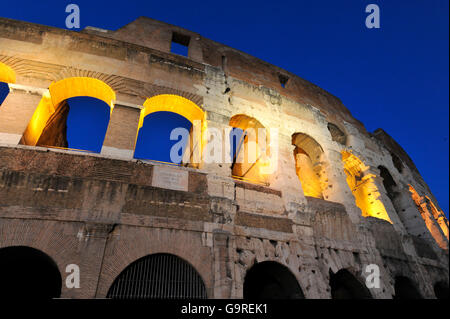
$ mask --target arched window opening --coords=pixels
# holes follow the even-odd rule
[[[292,143],[295,147],[294,151],[294,155],[296,166],[296,172],[302,186],[305,196],[308,196],[323,199],[323,188],[322,184],[326,184],[326,177],[323,173],[322,161],[323,149],[314,139],[307,135],[302,133],[297,133],[292,135]]]
[[[380,193],[374,181],[375,175],[369,172],[369,167],[363,164],[363,162],[353,154],[344,150],[342,153],[342,157],[344,168],[347,178],[347,182],[355,198],[356,205],[361,209],[363,217],[373,217],[385,220],[392,223],[383,203],[380,199]]]
[[[449,285],[446,283],[442,281],[439,282],[438,282],[434,285],[434,289],[435,295],[437,299],[449,299]]]
[[[201,162],[203,149],[206,144],[205,138],[207,125],[206,124],[206,114],[201,108],[191,101],[183,97],[169,94],[164,94],[148,98],[145,102],[141,113],[137,135],[134,157],[139,159],[156,161],[160,162],[183,165],[198,168]]]
[[[269,144],[269,135],[264,127],[260,122],[253,118],[240,114],[232,117],[229,124],[232,128],[230,135],[230,149],[232,177],[236,179],[267,185],[269,177],[265,170],[269,164],[267,155],[270,151],[268,146]]]
[[[340,144],[345,146],[347,142],[347,138],[345,133],[336,125],[329,122],[327,126],[332,138],[332,140],[337,142]]]
[[[401,173],[403,172],[403,166],[402,162],[398,156],[393,153],[391,153],[391,157],[394,165],[398,172]]]
[[[380,176],[381,176],[383,180],[383,184],[388,196],[391,200],[394,204],[394,202],[398,195],[398,193],[396,189],[397,185],[389,171],[383,166],[377,166],[380,171]]]
[[[344,269],[339,270],[335,275],[330,268],[330,283],[332,299],[373,299],[368,289],[352,274],[348,270]]]
[[[203,281],[199,274],[192,266],[182,259],[174,255],[168,254],[154,254],[141,258],[134,262],[124,269],[114,281],[107,294],[107,298],[120,299],[179,299],[196,298],[203,299],[207,298],[206,289]]]
[[[55,262],[46,254],[36,249],[23,246],[13,246],[0,249],[0,299],[9,298],[18,299],[47,299],[60,297],[61,292],[62,280],[61,275]]]
[[[392,299],[423,299],[423,298],[419,292],[415,285],[409,278],[402,276],[397,276],[395,279],[394,290],[395,288],[395,294]]]
[[[438,210],[434,204],[429,198],[428,196],[420,196],[413,186],[409,184],[409,189],[412,198],[417,208],[421,215],[428,230],[438,245],[443,249],[448,249],[448,220],[442,212]]]
[[[302,290],[296,278],[289,269],[285,266],[273,261],[265,261],[254,265],[246,274],[244,281],[243,295],[244,299],[303,299],[305,298]]]
[[[9,93],[10,93],[10,90],[9,83],[15,83],[16,79],[16,77],[15,73],[12,68],[1,62],[0,63],[0,107],[4,101]]]
[[[65,79],[51,84],[48,93],[44,94],[24,133],[20,143],[26,145],[58,148],[78,150],[100,153],[102,148],[110,118],[114,105],[115,93],[107,84],[97,79],[85,77],[74,77]]]

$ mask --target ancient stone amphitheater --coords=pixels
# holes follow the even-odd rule
[[[407,153],[381,128],[370,134],[350,113],[337,97],[289,72],[185,29],[142,17],[115,31],[90,28],[77,32],[0,18],[0,210],[0,278],[2,293],[7,295],[73,298],[438,298],[449,296],[448,222],[438,203]],[[143,136],[144,120],[158,112],[175,113],[193,124],[189,150],[200,150],[203,157],[212,130],[227,132],[232,128],[243,132],[239,141],[242,150],[251,143],[254,129],[266,128],[268,132],[276,132],[277,148],[266,147],[264,159],[249,164],[232,161],[213,162],[202,160],[171,165],[149,158],[135,158],[135,147],[138,142],[148,147],[167,136]],[[72,127],[67,124],[71,109],[70,99],[88,97],[101,101],[106,109],[98,151],[71,146],[68,142],[68,130],[89,131],[94,125]],[[91,115],[88,107],[80,110],[88,124]],[[175,45],[187,50],[186,56],[174,53]],[[268,161],[278,168],[267,174]],[[263,141],[261,137],[252,140],[259,146]]]

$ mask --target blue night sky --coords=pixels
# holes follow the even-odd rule
[[[64,28],[66,15],[65,8],[68,3],[77,3],[81,10],[81,27],[92,26],[114,30],[142,15],[176,25],[199,33],[206,37],[240,50],[285,69],[320,86],[340,98],[354,116],[363,123],[370,132],[380,127],[389,133],[408,152],[448,216],[449,208],[449,147],[448,142],[449,122],[449,35],[448,0],[388,0],[383,1],[367,0],[249,1],[181,1],[95,0],[48,1],[20,0],[1,7],[0,16]],[[366,29],[365,24],[365,6],[371,3],[379,4],[381,12],[381,29]]]

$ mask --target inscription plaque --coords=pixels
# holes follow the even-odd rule
[[[152,186],[162,188],[176,190],[184,191],[188,191],[188,171],[185,171],[174,168],[158,166],[154,166],[153,169]]]

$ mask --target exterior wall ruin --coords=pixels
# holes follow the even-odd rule
[[[208,298],[242,298],[246,273],[256,263],[274,261],[287,267],[296,278],[306,298],[331,298],[330,274],[346,268],[362,284],[366,279],[365,265],[377,264],[381,272],[381,286],[369,290],[373,298],[391,298],[395,293],[395,277],[409,277],[424,298],[435,298],[434,285],[441,281],[448,287],[448,223],[431,191],[404,150],[383,129],[370,133],[353,117],[338,98],[289,72],[184,29],[142,17],[116,31],[100,31],[92,28],[76,32],[0,18],[0,61],[16,72],[16,83],[9,83],[10,92],[0,107],[0,247],[29,246],[44,252],[54,260],[64,279],[67,264],[78,264],[81,271],[81,289],[69,289],[63,284],[61,298],[104,298],[116,277],[133,261],[150,254],[169,253],[184,259],[196,269],[204,282]],[[154,171],[167,169],[166,165],[132,159],[141,110],[146,99],[162,94],[174,94],[188,99],[205,110],[208,128],[229,129],[231,117],[242,114],[258,120],[264,127],[279,129],[278,168],[264,185],[234,179],[228,163],[201,163],[200,168],[173,167],[187,176],[186,191],[152,184]],[[20,142],[36,108],[52,83],[70,77],[89,77],[101,80],[114,90],[116,97],[101,154],[82,153],[69,150],[22,145]],[[353,154],[363,162],[391,221],[363,216],[348,185],[342,157],[343,151]],[[299,133],[310,136],[322,149],[318,166],[323,199],[305,196],[297,174],[292,137]],[[409,190],[409,185],[429,201],[431,221],[441,236],[438,244],[426,224]],[[170,53],[170,43],[174,33],[189,37],[189,56],[185,57]],[[397,195],[393,198],[385,188],[379,166],[386,168],[395,180]],[[346,136],[333,137],[337,129]],[[282,87],[279,76],[287,80]]]

